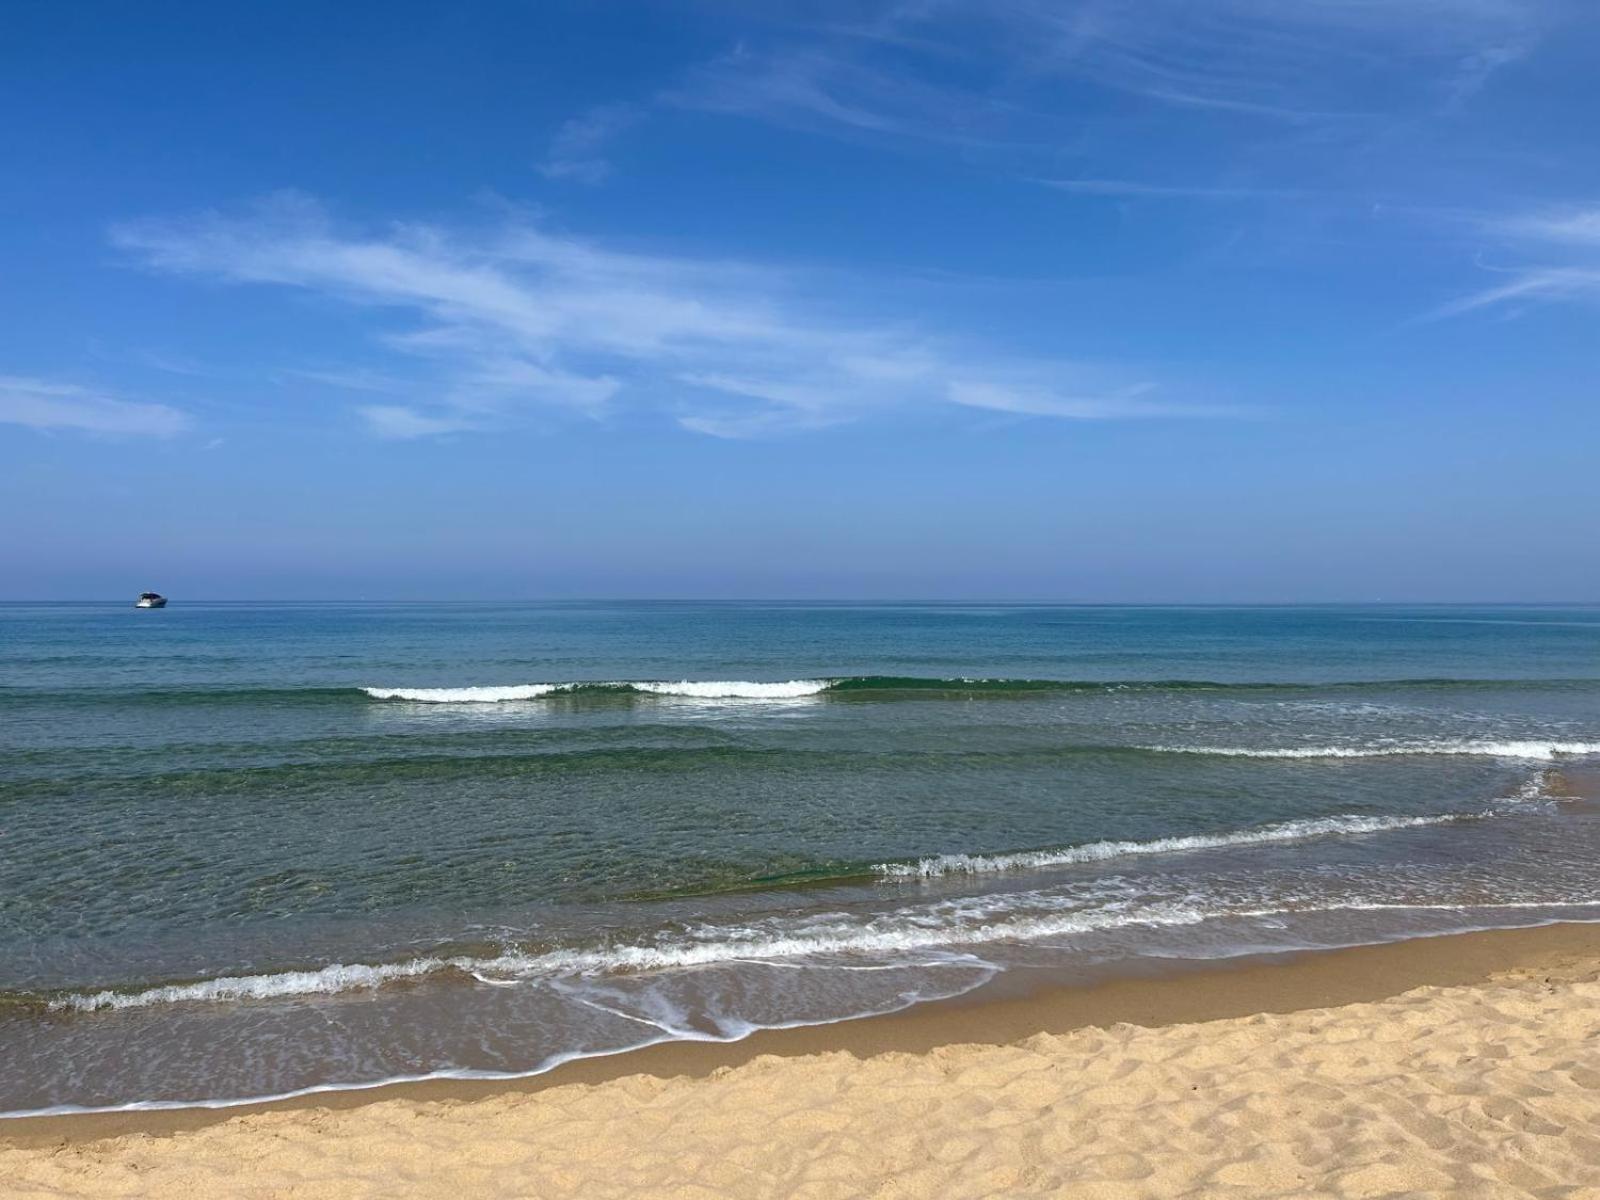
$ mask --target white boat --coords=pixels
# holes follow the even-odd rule
[[[165,608],[168,599],[157,593],[148,591],[141,594],[136,602],[136,608]]]

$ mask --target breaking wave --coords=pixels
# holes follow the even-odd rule
[[[333,964],[319,969],[224,977],[159,986],[135,992],[120,992],[112,989],[64,995],[48,1001],[49,1010],[87,1012],[99,1010],[133,1008],[180,1002],[221,1002],[327,994],[374,988],[384,983],[436,973],[452,965],[449,959],[425,957],[389,964]]]
[[[531,684],[514,686],[494,686],[447,688],[398,688],[364,687],[360,689],[373,699],[439,703],[484,703],[529,700],[549,695],[562,689],[564,685],[546,684]]]
[[[1396,817],[1350,815],[1292,821],[1225,833],[1162,838],[1145,841],[1102,841],[1063,848],[987,855],[949,854],[928,857],[912,862],[888,862],[875,865],[874,872],[885,879],[923,878],[994,873],[1110,860],[1117,858],[1304,840],[1323,837],[1359,835],[1473,819],[1459,815]]]
[[[1275,759],[1365,758],[1424,755],[1473,756],[1550,761],[1558,757],[1600,754],[1600,742],[1524,740],[1448,740],[1425,742],[1398,743],[1351,747],[1347,746],[1279,748],[1250,748],[1203,746],[1150,746],[1141,748],[1152,752],[1188,754],[1209,756]]]
[[[444,687],[374,686],[269,686],[126,689],[119,687],[90,687],[66,690],[22,688],[0,685],[0,704],[144,705],[335,705],[369,699],[431,703],[492,703],[592,694],[653,695],[735,699],[778,699],[818,695],[857,699],[952,695],[1000,698],[1033,694],[1204,693],[1259,695],[1351,692],[1373,687],[1429,691],[1523,690],[1592,692],[1600,682],[1593,679],[1478,679],[1422,678],[1309,682],[1176,679],[1050,679],[994,677],[932,677],[865,675],[840,677],[799,677],[785,681],[554,681],[517,684]]]
[[[683,681],[654,681],[539,683],[522,685],[445,688],[400,688],[362,687],[362,692],[375,699],[435,703],[487,703],[531,700],[556,694],[591,693],[628,693],[708,699],[782,700],[816,695],[830,688],[829,682],[821,680],[794,680],[779,682],[730,681]]]
[[[1372,686],[1437,689],[1530,686],[1526,682],[1431,679],[1382,681],[1375,683],[1332,682],[1323,684],[1189,680],[1067,680],[993,677],[913,677],[869,675],[864,676],[796,678],[784,681],[716,680],[575,681],[460,687],[400,687],[366,686],[359,689],[372,699],[436,703],[485,703],[531,700],[560,695],[625,694],[714,699],[782,700],[830,694],[845,697],[903,694],[1018,695],[1044,693],[1099,694],[1125,692],[1272,692],[1341,691]],[[1537,681],[1537,686],[1549,688],[1577,685],[1583,681]],[[1221,749],[1197,748],[1189,752],[1246,753]],[[1339,756],[1337,751],[1318,751],[1316,756]],[[1292,756],[1313,756],[1311,752],[1296,752]]]
[[[211,978],[131,990],[106,989],[41,997],[45,1010],[88,1013],[172,1004],[265,1000],[369,990],[394,982],[456,972],[486,984],[505,985],[530,981],[838,955],[878,956],[1094,932],[1130,926],[1188,925],[1220,917],[1267,914],[1229,911],[1188,902],[1153,902],[1088,910],[1075,906],[1063,912],[1044,892],[1031,892],[987,898],[976,897],[899,910],[861,921],[834,914],[811,920],[739,927],[702,926],[653,941],[531,951],[513,948],[494,955],[425,955],[394,963],[328,965],[320,968]],[[1124,857],[1357,835],[1482,819],[1490,812],[1412,817],[1344,815],[1285,822],[1226,833],[1136,841],[1105,841],[1058,849],[990,855],[949,855],[875,865],[871,870],[882,879],[932,878],[1095,862]]]
[[[321,969],[214,978],[131,991],[105,990],[58,995],[45,1004],[50,1011],[94,1012],[176,1004],[283,998],[374,989],[385,983],[455,970],[492,984],[779,960],[826,955],[873,955],[1099,931],[1133,925],[1191,925],[1222,914],[1185,904],[1155,903],[1133,909],[1035,913],[992,921],[983,909],[953,909],[934,921],[925,909],[894,913],[868,921],[826,919],[787,930],[698,930],[702,936],[656,942],[552,950],[541,953],[508,952],[494,956],[421,957],[392,964],[332,964]]]
[[[928,955],[913,965],[993,965],[962,948],[1143,927],[1150,928],[1193,926],[1217,919],[1254,918],[1344,911],[1595,910],[1598,901],[1556,899],[1470,903],[1339,901],[1312,906],[1210,907],[1192,902],[1160,902],[1086,910],[1053,911],[1034,909],[995,919],[993,910],[980,902],[901,911],[865,922],[826,919],[789,930],[698,930],[717,937],[524,953],[515,951],[489,957],[422,957],[390,964],[335,964],[315,970],[214,978],[131,991],[104,990],[54,996],[44,1006],[48,1011],[85,1013],[187,1004],[287,998],[374,990],[385,983],[456,971],[493,986],[721,965],[783,964],[788,959],[864,956],[863,970],[887,969],[882,955]],[[1024,902],[1036,893],[1002,899]]]
[[[812,680],[792,680],[784,682],[767,683],[740,681],[718,681],[640,682],[627,685],[631,690],[649,694],[711,699],[731,698],[742,699],[790,699],[816,695],[829,689],[828,681]]]

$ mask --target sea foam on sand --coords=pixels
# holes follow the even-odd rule
[[[925,1053],[843,1051],[760,1057],[704,1075],[632,1075],[462,1101],[397,1095],[355,1107],[302,1106],[249,1112],[164,1137],[76,1135],[60,1118],[46,1135],[11,1141],[0,1127],[0,1177],[17,1196],[548,1197],[932,1197],[1053,1196],[1111,1198],[1454,1195],[1588,1197],[1600,1190],[1600,958],[1542,959],[1472,986],[1426,986],[1377,1002],[1150,1028],[1123,1024],[1033,1036],[1009,1045],[942,1045]]]

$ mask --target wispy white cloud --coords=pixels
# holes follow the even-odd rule
[[[318,206],[301,196],[283,196],[244,219],[215,216],[125,224],[114,232],[115,242],[153,268],[306,290],[393,318],[374,331],[374,349],[390,351],[390,362],[345,373],[344,380],[372,391],[375,379],[400,402],[364,406],[359,414],[382,437],[413,437],[505,427],[530,410],[598,420],[630,412],[663,412],[687,428],[723,436],[755,436],[819,428],[884,413],[973,405],[1062,418],[1107,419],[1156,415],[1146,381],[1126,371],[989,350],[861,310],[858,300],[819,287],[814,277],[746,264],[620,251],[518,221],[475,232],[401,223],[376,234],[340,230]],[[1005,402],[983,387],[1016,386],[1025,381],[1028,400]],[[1207,414],[1170,401],[1159,415]]]
[[[1457,107],[1485,86],[1494,73],[1523,58],[1564,9],[1567,0],[1138,0],[950,0],[935,4],[885,1],[849,19],[786,23],[772,48],[745,46],[704,66],[664,98],[680,105],[850,133],[982,145],[1047,144],[1059,151],[1064,133],[1093,119],[1093,93],[1122,96],[1206,119],[1360,128],[1403,111]]]
[[[933,142],[960,147],[991,147],[1046,134],[1065,136],[1068,127],[977,86],[923,78],[903,64],[862,58],[851,45],[788,46],[764,53],[741,48],[692,70],[682,85],[659,96],[664,103],[702,111],[759,118],[779,125],[870,137]]]
[[[1075,4],[1028,3],[999,5],[991,13],[1013,43],[1033,45],[1042,64],[1102,87],[1167,104],[1275,120],[1322,122],[1373,113],[1370,90],[1375,80],[1385,80],[1390,104],[1436,105],[1442,97],[1460,97],[1464,78],[1480,88],[1492,72],[1515,60],[1553,17],[1559,0],[1210,0],[1207,4],[1160,0],[1130,5],[1113,0],[1082,0]]]
[[[1445,303],[1418,318],[1424,323],[1527,302],[1553,302],[1600,299],[1600,207],[1566,206],[1503,217],[1481,223],[1481,234],[1512,246],[1525,257],[1543,259],[1523,266],[1489,268],[1498,282]]]
[[[1233,200],[1276,199],[1288,198],[1308,194],[1302,189],[1191,185],[1165,185],[1118,179],[1045,179],[1039,181],[1046,186],[1073,194],[1126,199],[1200,199]]]
[[[283,371],[284,375],[343,390],[361,392],[396,395],[408,393],[414,386],[413,382],[368,368],[334,368],[330,369],[290,368]]]
[[[356,411],[375,435],[386,439],[407,440],[472,430],[474,426],[458,416],[433,416],[405,406],[381,405],[360,406]]]
[[[197,378],[214,374],[214,369],[189,356],[149,350],[140,350],[133,354],[134,361],[151,369],[169,374]]]
[[[1454,77],[1447,85],[1447,108],[1458,108],[1466,103],[1486,86],[1493,75],[1527,57],[1532,52],[1533,40],[1515,40],[1502,44],[1487,45],[1466,54],[1457,61]]]
[[[564,123],[552,139],[545,158],[539,166],[540,172],[548,178],[598,184],[611,174],[612,164],[605,155],[606,148],[613,139],[640,119],[640,111],[631,104],[613,103],[598,106]]]
[[[1440,306],[1423,316],[1424,321],[1443,319],[1481,310],[1499,307],[1515,301],[1536,301],[1567,300],[1600,295],[1600,268],[1536,268],[1509,273],[1508,281],[1469,294]]]
[[[1510,237],[1571,247],[1600,249],[1600,207],[1569,206],[1520,215],[1490,223],[1490,230]]]
[[[73,430],[97,434],[168,437],[181,433],[190,426],[189,417],[179,410],[162,404],[125,400],[76,385],[28,377],[0,376],[0,422],[16,424],[40,430]]]
[[[1174,405],[1147,398],[1156,389],[1150,384],[1135,384],[1104,394],[1070,394],[1044,384],[1022,380],[958,380],[951,383],[948,395],[953,402],[970,407],[1018,415],[1065,418],[1079,420],[1124,419],[1149,419],[1180,416],[1232,417],[1245,415],[1245,410],[1230,406]]]

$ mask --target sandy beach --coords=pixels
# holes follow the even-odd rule
[[[929,1007],[902,1016],[762,1035],[735,1046],[670,1046],[574,1067],[517,1085],[435,1084],[320,1097],[254,1108],[22,1120],[0,1131],[0,1178],[11,1197],[723,1196],[778,1197],[1062,1195],[1092,1197],[1265,1196],[1600,1196],[1600,927],[1572,925],[1452,937],[1205,969],[1172,976]]]

